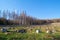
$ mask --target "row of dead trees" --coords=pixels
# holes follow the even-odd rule
[[[7,10],[8,11],[3,10],[5,11],[0,11],[0,24],[5,23],[3,24],[8,24],[15,25],[13,24],[18,25],[34,25],[47,24],[52,23],[52,21],[50,20],[42,20],[34,18],[30,16],[27,16],[25,11],[22,11],[20,14],[14,11],[11,12]]]

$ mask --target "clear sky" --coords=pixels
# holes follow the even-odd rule
[[[15,10],[20,11],[20,12],[24,10],[25,12],[26,10],[27,15],[31,15],[30,16],[42,19],[46,19],[55,18],[60,18],[60,0],[0,0],[0,10],[11,10],[9,11]]]

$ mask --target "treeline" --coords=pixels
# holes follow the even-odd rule
[[[30,16],[27,16],[25,11],[24,11],[20,13],[18,13],[14,11],[11,12],[7,10],[8,11],[3,10],[5,11],[0,11],[0,25],[39,25],[48,24],[56,22],[60,22],[60,19],[47,20],[42,20],[34,18]]]

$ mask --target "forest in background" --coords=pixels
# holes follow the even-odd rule
[[[8,11],[3,10],[5,11],[0,11],[0,25],[40,25],[53,23],[58,22],[60,22],[60,19],[46,19],[44,20],[35,18],[27,15],[28,14],[24,11],[23,11],[20,13],[18,13],[14,11],[11,12],[7,10]]]

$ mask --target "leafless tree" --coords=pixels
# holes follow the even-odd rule
[[[7,18],[7,14],[5,10],[3,12],[3,18],[7,19],[5,18]]]
[[[24,25],[26,24],[26,13],[24,11],[20,14],[19,19],[21,24]]]
[[[1,11],[0,9],[0,11],[0,19],[2,14]]]

